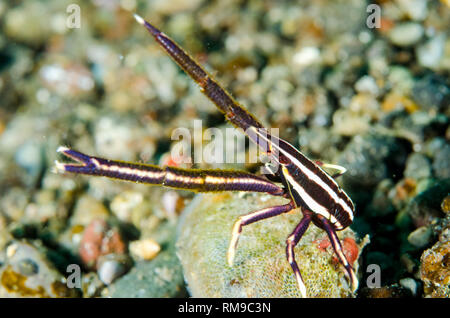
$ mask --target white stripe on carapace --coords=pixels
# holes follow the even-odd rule
[[[253,127],[249,127],[252,129],[262,138],[272,145],[276,148],[292,161],[309,179],[313,181],[317,184],[322,187],[323,190],[326,191],[335,202],[343,207],[344,211],[346,211],[350,220],[352,221],[354,216],[353,211],[345,201],[336,194],[336,192],[331,189],[329,185],[324,182],[320,177],[310,170],[305,166],[296,158],[289,153],[281,147],[280,147],[279,143],[274,143],[265,136],[259,132],[257,128]],[[323,171],[320,167],[316,165],[319,170],[322,171],[325,176],[339,188],[336,182]],[[294,151],[298,151],[292,146],[288,142],[284,141],[287,145],[291,147]],[[271,138],[275,138],[280,139],[272,135]]]
[[[283,165],[283,174],[290,184],[305,202],[309,209],[325,217],[339,229],[342,227],[341,223],[330,213],[328,209],[320,204],[312,198],[298,182],[296,182],[294,178],[290,175],[288,170]]]

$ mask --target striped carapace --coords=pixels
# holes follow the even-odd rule
[[[277,169],[267,176],[258,176],[244,171],[184,169],[172,167],[163,167],[104,159],[87,155],[65,147],[59,147],[59,152],[79,163],[73,164],[55,162],[57,171],[100,176],[199,192],[228,191],[240,191],[261,192],[284,197],[291,201],[287,204],[263,209],[240,217],[234,225],[227,255],[228,264],[232,265],[239,237],[243,227],[260,220],[276,216],[298,208],[302,211],[303,217],[286,241],[286,253],[287,259],[292,268],[302,296],[306,298],[307,294],[294,254],[294,249],[311,222],[326,231],[335,252],[349,277],[353,291],[357,289],[358,281],[351,265],[346,258],[336,232],[350,226],[354,217],[354,206],[351,200],[333,179],[344,173],[345,169],[339,166],[312,161],[287,142],[274,136],[268,134],[261,123],[243,107],[234,100],[195,60],[163,33],[136,14],[135,19],[144,26],[169,55],[200,87],[201,91],[222,111],[227,119],[238,128],[242,128],[249,138],[259,146],[277,165]],[[321,168],[330,168],[336,170],[337,174],[331,176]]]

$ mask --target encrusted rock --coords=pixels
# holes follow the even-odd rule
[[[65,280],[48,261],[37,248],[30,244],[24,242],[14,241],[7,247],[5,262],[0,269],[0,297],[76,297],[78,291],[67,287]]]
[[[181,260],[189,291],[193,297],[301,297],[294,275],[285,255],[285,240],[301,218],[299,210],[255,223],[243,228],[233,267],[229,266],[226,260],[227,249],[231,238],[231,230],[238,217],[262,208],[286,203],[285,199],[259,194],[222,193],[198,195],[183,213],[184,221],[181,222],[177,246],[177,252]],[[308,297],[349,297],[353,295],[350,289],[342,267],[336,261],[328,242],[326,233],[312,224],[294,251],[307,289]],[[338,234],[344,245],[344,252],[358,271],[358,257],[365,242],[357,244],[355,235],[349,228]]]
[[[424,283],[424,292],[426,297],[439,298],[450,298],[450,268],[448,265],[450,261],[450,241],[445,242],[437,242],[434,246],[423,253],[421,259],[421,270],[420,272],[421,278]]]

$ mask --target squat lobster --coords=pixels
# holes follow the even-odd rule
[[[336,232],[349,226],[353,222],[355,208],[351,200],[333,178],[345,173],[345,168],[335,165],[313,162],[287,142],[268,133],[257,119],[240,105],[192,58],[181,48],[162,32],[139,16],[134,14],[136,21],[146,27],[149,32],[179,66],[199,85],[201,90],[224,114],[227,119],[238,128],[242,128],[248,137],[260,147],[278,167],[264,178],[244,171],[184,169],[173,167],[167,167],[110,160],[90,156],[66,147],[60,147],[57,151],[79,163],[73,164],[55,162],[57,171],[100,176],[199,192],[228,191],[242,191],[261,192],[284,197],[290,200],[288,204],[266,208],[240,217],[234,225],[227,255],[228,264],[232,266],[240,234],[243,227],[260,220],[270,218],[290,211],[296,208],[301,208],[303,217],[286,241],[286,257],[293,271],[302,296],[307,297],[307,292],[295,258],[294,249],[312,221],[317,226],[326,231],[339,262],[343,265],[350,280],[354,292],[358,286],[358,281],[351,265],[345,256]],[[337,170],[337,174],[330,176],[321,168],[329,168]],[[278,181],[282,186],[273,183]]]

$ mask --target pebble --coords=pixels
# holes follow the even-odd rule
[[[406,160],[406,148],[398,139],[386,136],[372,135],[365,135],[363,136],[355,136],[346,147],[342,153],[338,156],[337,160],[338,164],[347,168],[348,170],[342,177],[343,181],[350,186],[357,189],[371,187],[376,185],[384,179],[392,177],[393,171]]]
[[[417,21],[422,21],[427,17],[428,13],[428,1],[426,0],[396,0],[396,2],[399,6],[402,11],[407,14],[410,19]]]
[[[91,224],[93,220],[100,219],[107,220],[109,213],[103,203],[89,195],[83,193],[77,201],[75,205],[73,213],[70,219],[70,223],[72,226],[79,225],[86,227]]]
[[[414,246],[419,248],[423,248],[424,247],[431,242],[432,234],[433,233],[431,228],[427,226],[422,226],[417,229],[409,234],[408,238],[408,242]]]
[[[446,146],[447,141],[444,138],[440,137],[434,137],[427,141],[424,145],[422,150],[421,151],[426,155],[431,158],[433,158],[438,151]]]
[[[159,252],[160,252],[161,248],[160,246],[155,240],[151,239],[141,239],[143,240],[134,241],[129,244],[129,249],[132,254],[138,258],[145,260],[150,260],[156,257]]]
[[[98,268],[100,259],[101,256],[113,253],[118,254],[124,254],[126,251],[126,246],[117,228],[111,228],[103,219],[98,219],[92,221],[86,228],[82,237],[79,248],[79,255],[84,264],[88,268]]]
[[[424,33],[424,30],[422,25],[418,23],[414,22],[403,22],[396,25],[391,29],[389,30],[388,35],[389,40],[394,44],[403,47],[411,46],[416,44],[422,37]]]
[[[394,188],[394,184],[391,179],[385,179],[378,184],[374,194],[371,202],[366,211],[367,215],[373,217],[383,217],[390,214],[395,212],[396,210],[393,205],[392,201],[389,197],[389,192]]]
[[[130,265],[129,259],[126,255],[114,254],[107,254],[109,255],[100,256],[98,260],[98,268],[97,273],[99,278],[105,285],[109,285],[115,280],[119,277],[123,275],[129,269]]]
[[[404,253],[400,256],[400,260],[402,264],[408,273],[412,274],[416,272],[417,270],[418,265],[410,254],[406,253]]]
[[[303,47],[297,52],[293,55],[292,60],[293,58],[293,63],[298,66],[303,67],[310,65],[314,63],[318,63],[320,60],[320,51],[318,48],[314,47]]]
[[[64,58],[60,61],[56,58],[54,58],[52,63],[46,64],[41,67],[39,71],[39,74],[45,87],[46,87],[52,92],[68,98],[80,98],[89,96],[94,93],[95,84],[93,76],[89,69],[85,66],[81,64],[65,60]]]
[[[315,101],[316,105],[310,122],[311,124],[311,128],[318,127],[327,127],[331,125],[332,119],[332,115],[334,111],[331,106],[329,101],[325,93],[321,93],[317,96],[320,97]]]
[[[369,69],[369,74],[378,80],[386,75],[389,71],[390,66],[390,62],[388,57],[392,55],[392,51],[393,49],[387,42],[380,39],[375,39],[368,49],[366,54],[367,58],[367,61]]]
[[[368,93],[374,96],[376,96],[379,94],[380,90],[375,80],[372,76],[366,76],[368,75],[361,77],[355,84],[355,88],[357,92],[362,93]]]
[[[450,178],[450,144],[447,143],[441,148],[436,151],[433,162],[433,167],[434,175],[439,178],[442,179],[446,179]]]
[[[164,210],[166,213],[168,219],[172,220],[176,220],[177,216],[182,210],[184,207],[184,200],[177,191],[165,191],[161,199],[161,203],[164,208]]]
[[[110,205],[111,210],[118,219],[124,222],[130,222],[132,217],[132,213],[135,208],[142,203],[144,199],[142,192],[126,191],[115,196]]]
[[[448,118],[444,115],[440,114],[434,115],[427,111],[423,110],[419,110],[412,113],[408,116],[404,113],[394,119],[392,125],[396,134],[408,140],[414,147],[421,146],[427,139],[435,135],[437,131],[443,131],[448,124]]]
[[[434,36],[426,42],[416,48],[416,53],[418,62],[421,66],[433,69],[438,69],[445,52],[445,43],[446,39],[444,34],[440,34]]]
[[[389,67],[388,81],[392,88],[391,92],[388,94],[393,94],[400,95],[405,97],[410,96],[411,91],[414,85],[415,81],[411,72],[408,68],[396,65]]]
[[[89,273],[85,273],[82,277],[82,286],[83,296],[84,298],[99,297],[102,289],[105,287],[104,283],[100,280],[96,272],[90,272]]]
[[[101,73],[101,70],[98,70],[96,75],[97,77],[102,76],[101,81],[105,83],[106,99],[105,104],[114,111],[118,113],[141,112],[145,111],[146,103],[147,100],[154,97],[155,93],[152,85],[147,77],[141,74],[136,74],[128,68],[117,68],[105,70],[105,75]],[[96,64],[98,68],[105,67],[106,69],[109,65]]]
[[[412,278],[403,278],[405,279],[401,279],[399,282],[401,286],[411,291],[412,296],[416,296],[418,291],[418,283]]]
[[[291,104],[289,96],[293,93],[294,89],[293,85],[289,82],[285,80],[281,80],[274,84],[274,88],[268,92],[267,98],[267,102],[271,109],[278,111],[284,111],[288,110]]]
[[[389,198],[391,198],[392,202],[397,209],[400,210],[418,193],[417,188],[418,188],[416,180],[411,178],[402,178],[396,185],[389,193]]]
[[[370,126],[370,117],[366,116],[360,116],[360,114],[344,109],[340,109],[335,112],[334,113],[332,118],[333,122],[333,130],[338,134],[344,136],[352,136],[365,134],[369,130]]]
[[[35,223],[40,223],[55,221],[59,219],[60,221],[65,220],[67,216],[67,212],[58,211],[59,207],[56,202],[56,195],[55,191],[43,189],[36,192],[33,197],[33,201],[26,206],[25,211],[23,218],[24,222]]]
[[[2,195],[2,199],[0,201],[0,207],[2,211],[2,215],[6,216],[10,221],[14,221],[18,222],[22,219],[25,212],[25,209],[30,199],[29,194],[22,188],[17,187],[13,187],[6,190],[6,192]]]
[[[370,94],[364,93],[355,94],[351,99],[349,106],[349,110],[363,118],[366,117],[372,119],[378,119],[379,115],[380,106],[376,98]]]
[[[360,73],[359,63],[355,65],[351,64],[347,61],[336,65],[330,72],[325,75],[325,87],[335,93],[338,98],[346,100],[354,95],[353,87],[348,85],[348,83],[355,83],[359,77],[356,74]],[[345,103],[340,102],[341,106]]]
[[[420,193],[410,202],[406,208],[406,210],[411,218],[416,227],[426,226],[431,224],[437,219],[441,217],[443,213],[441,209],[440,205],[443,199],[447,196],[450,191],[450,179],[446,179],[439,182],[435,182],[431,185],[424,191]]]
[[[447,82],[445,78],[435,74],[427,75],[423,77],[418,79],[415,84],[412,91],[412,97],[417,104],[421,106],[421,108],[428,110],[434,110],[436,111],[443,110],[450,105],[450,87]]]
[[[311,127],[307,129],[299,129],[298,140],[299,140],[299,144],[303,152],[312,158],[319,158],[324,161],[330,161],[338,152],[336,145],[340,140],[339,135],[333,134],[327,129],[323,127]]]
[[[7,11],[4,22],[4,32],[10,37],[16,41],[20,42],[24,42],[28,44],[37,46],[47,42],[52,33],[51,26],[49,22],[51,15],[46,4],[39,2],[24,2],[24,3]]]
[[[154,140],[148,136],[157,136],[161,133],[152,130],[147,131],[141,127],[136,117],[131,117],[107,115],[102,117],[95,123],[94,132],[95,147],[99,156],[118,160],[133,161],[137,161],[138,154],[145,154],[146,157],[150,158],[155,154],[156,146]]]
[[[412,153],[414,154],[409,155],[407,160],[405,169],[404,174],[405,177],[409,177],[417,179],[427,178],[431,176],[431,166],[429,161],[425,155],[417,153]]]
[[[39,116],[32,116],[24,114],[19,114],[9,121],[7,126],[4,132],[0,136],[0,148],[2,151],[2,155],[10,154],[14,154],[20,147],[28,142],[34,141],[37,142],[36,137],[38,135],[40,136],[45,135],[45,131],[44,127],[48,126],[48,118],[44,118]]]
[[[412,113],[416,111],[419,107],[409,98],[402,94],[399,94],[395,92],[389,92],[385,97],[382,103],[381,107],[383,111],[387,113],[395,111],[404,110],[408,112],[408,113]]]

